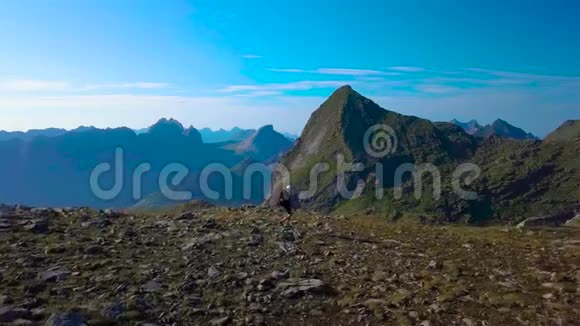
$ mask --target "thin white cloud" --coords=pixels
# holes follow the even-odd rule
[[[0,91],[15,92],[40,91],[60,91],[69,89],[71,87],[69,83],[64,81],[44,80],[28,80],[24,79],[22,80],[10,80],[0,81]]]
[[[508,71],[494,70],[485,69],[477,68],[467,68],[466,71],[486,74],[492,76],[508,78],[526,80],[539,81],[543,80],[558,81],[580,81],[580,76],[573,76],[551,75],[541,74],[525,73]]]
[[[319,74],[336,75],[361,76],[378,75],[398,75],[397,73],[387,72],[382,71],[378,70],[360,69],[336,68],[321,68],[314,71]]]
[[[547,75],[475,68],[469,68],[461,70],[451,71],[436,71],[414,66],[394,66],[387,68],[388,71],[373,69],[329,68],[321,68],[313,70],[308,70],[296,68],[270,68],[268,71],[284,73],[301,73],[319,75],[326,75],[347,76],[352,77],[359,81],[372,81],[373,79],[380,83],[381,79],[385,81],[395,78],[383,78],[386,76],[401,76],[401,81],[408,83],[411,87],[413,81],[425,84],[442,83],[466,83],[476,85],[479,87],[503,87],[508,86],[512,87],[523,86],[528,86],[533,83],[551,84],[557,86],[564,83],[580,83],[580,76],[565,76]],[[407,73],[428,72],[430,76],[408,74]],[[436,88],[426,87],[425,89],[433,90]]]
[[[275,68],[269,68],[271,69],[266,69],[273,72],[296,73],[302,73],[307,72],[307,70],[299,69],[293,69]]]
[[[262,92],[283,91],[306,90],[321,88],[328,88],[339,87],[349,83],[349,81],[335,80],[331,80],[327,81],[301,81],[285,83],[275,83],[255,85],[230,85],[218,91],[226,93],[245,92]]]
[[[448,93],[456,92],[462,90],[459,88],[445,85],[435,84],[422,84],[424,85],[419,85],[416,89],[422,92],[427,93],[443,94]]]
[[[170,87],[169,83],[145,82],[111,83],[78,85],[66,81],[46,80],[20,79],[0,81],[0,92],[56,92],[71,91],[75,92],[80,91],[87,91],[103,89],[108,89],[112,90],[117,89],[157,89]]]
[[[389,68],[390,70],[402,72],[420,72],[425,71],[425,69],[421,67],[407,66],[394,66]]]
[[[387,81],[384,77],[376,76],[360,76],[362,77],[357,77],[356,80],[359,81],[371,82],[382,83],[387,82]]]
[[[263,58],[263,56],[254,54],[248,54],[241,56],[246,59],[258,59]]]
[[[320,68],[313,70],[309,70],[294,68],[271,68],[267,70],[274,72],[289,73],[306,73],[324,75],[331,75],[354,76],[374,76],[399,75],[399,73],[393,72],[387,72],[379,70],[363,69],[341,68]]]
[[[102,84],[98,84],[88,85],[82,88],[87,90],[106,89],[157,89],[166,88],[170,87],[170,84],[166,83],[142,82],[135,82],[131,83],[122,83]]]
[[[252,91],[248,93],[241,93],[235,94],[232,96],[249,97],[256,97],[269,96],[280,95],[283,93],[279,91],[261,90],[257,90],[259,91]]]

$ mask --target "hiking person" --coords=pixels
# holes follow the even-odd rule
[[[289,185],[286,188],[281,191],[278,203],[279,206],[285,209],[287,216],[285,217],[281,220],[283,222],[288,220],[292,214],[297,205],[296,201],[297,197],[293,188]]]
[[[291,187],[287,185],[286,189],[282,190],[281,194],[280,195],[279,202],[278,204],[285,209],[288,214],[290,215],[292,214],[291,193]]]

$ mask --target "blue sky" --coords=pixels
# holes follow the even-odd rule
[[[312,112],[337,86],[348,84],[388,109],[436,120],[477,119],[486,124],[500,117],[541,137],[565,120],[580,118],[580,4],[576,1],[479,1],[471,0],[451,1],[412,0],[398,1],[218,1],[148,1],[0,0],[0,129],[11,130],[51,127],[73,128],[79,125],[146,127],[162,117],[171,117],[200,128],[256,127],[271,123],[279,130],[298,133]]]

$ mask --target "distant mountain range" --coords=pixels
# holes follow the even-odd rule
[[[230,141],[239,141],[245,139],[257,130],[251,129],[243,129],[235,127],[229,130],[221,129],[217,130],[213,130],[209,128],[204,128],[200,130],[204,142],[209,143],[216,143]]]
[[[17,139],[25,141],[29,141],[37,137],[54,137],[63,135],[69,132],[80,132],[97,129],[93,127],[88,127],[82,126],[75,129],[70,130],[56,128],[38,129],[34,129],[23,132],[19,131],[11,132],[0,130],[0,141],[7,140]]]
[[[231,141],[241,141],[252,135],[257,130],[253,129],[242,129],[238,127],[227,130],[223,129],[213,130],[209,128],[205,128],[198,130],[204,143],[217,143]],[[75,132],[98,129],[97,128],[81,126],[75,129],[69,130],[57,128],[35,129],[23,132],[19,131],[11,132],[0,130],[0,141],[6,140],[17,139],[29,141],[36,137],[54,137],[62,135],[68,132]],[[292,141],[296,140],[298,136],[294,134],[283,132],[282,135]],[[147,133],[150,128],[134,129],[137,134]]]
[[[483,126],[476,120],[471,120],[467,122],[461,122],[454,119],[450,122],[457,125],[458,125],[467,133],[475,137],[488,138],[492,136],[497,136],[518,139],[533,139],[538,138],[532,134],[512,125],[506,121],[501,119],[497,119],[491,124]]]
[[[242,129],[238,127],[233,128],[229,130],[222,129],[213,130],[209,128],[204,128],[200,130],[202,138],[205,143],[215,143],[231,141],[238,141],[245,140],[258,130],[252,129]],[[284,132],[280,133],[291,141],[295,141],[298,136],[297,135]]]
[[[467,122],[461,122],[454,119],[450,122],[462,127],[468,134],[478,137],[487,138],[493,135],[517,139],[532,139],[537,138],[532,134],[510,124],[502,119],[498,119],[491,124],[483,126],[476,120],[471,120]],[[209,128],[198,129],[204,143],[218,143],[232,141],[239,141],[244,140],[257,131],[254,129],[244,129],[235,127],[229,130],[223,129],[214,130]],[[0,141],[6,140],[17,139],[29,141],[36,137],[54,137],[62,135],[68,132],[77,132],[91,130],[95,130],[98,128],[82,126],[69,131],[65,129],[53,128],[31,130],[24,132],[21,131],[11,132],[0,130]],[[291,141],[297,140],[298,135],[282,132],[281,134]],[[149,128],[135,129],[136,134],[148,133]]]
[[[580,142],[578,138],[578,122],[566,122],[545,141],[541,141],[501,120],[484,127],[473,121],[463,124],[431,121],[386,110],[355,91],[348,85],[335,91],[312,115],[297,142],[282,158],[281,163],[290,168],[292,185],[299,190],[309,190],[311,172],[321,163],[328,163],[328,170],[319,174],[317,187],[311,197],[301,198],[301,206],[347,214],[371,211],[395,220],[403,216],[413,216],[425,220],[444,222],[489,223],[518,221],[526,217],[580,209],[580,170],[577,165],[580,154]],[[461,183],[467,189],[476,193],[474,200],[468,200],[454,190],[453,172],[463,163],[474,164],[482,173],[469,184]],[[434,175],[426,174],[425,178],[432,181],[416,184],[411,172],[403,175],[402,183],[396,182],[397,168],[408,166],[412,169],[436,169],[441,177],[441,199],[434,197]],[[388,125],[393,130],[383,134],[383,142],[369,143],[365,137],[370,127]],[[348,162],[359,163],[357,171],[345,174],[344,184],[339,184],[337,177],[344,168],[338,166],[337,158],[340,154]],[[364,144],[389,146],[394,149],[383,156],[370,155]],[[283,184],[278,177],[274,183],[271,200],[275,202]],[[415,198],[414,189],[423,186],[423,195]],[[381,184],[385,195],[377,198],[377,188]],[[395,190],[402,195],[395,199]],[[390,142],[385,141],[384,136],[390,136]],[[358,196],[352,193],[359,188]],[[344,196],[344,190],[352,199]],[[376,167],[381,166],[379,175]]]
[[[51,128],[46,129],[38,130],[31,130],[24,132],[9,132],[0,130],[0,141],[5,140],[17,139],[26,140],[30,140],[36,137],[55,137],[64,134],[68,131],[64,129]]]
[[[176,120],[161,119],[154,125],[139,133],[128,128],[101,129],[86,127],[69,131],[59,129],[21,133],[7,140],[0,141],[0,202],[38,206],[59,206],[126,207],[139,203],[140,198],[135,199],[133,190],[131,186],[133,173],[140,164],[149,163],[152,167],[143,177],[141,191],[144,196],[159,193],[159,176],[163,168],[170,163],[181,163],[189,169],[188,181],[197,179],[202,168],[212,163],[220,163],[229,168],[236,167],[247,159],[257,162],[273,162],[292,145],[292,142],[269,126],[248,133],[246,138],[219,143],[205,143],[200,132],[193,127],[185,128]],[[96,197],[91,190],[90,181],[91,171],[101,163],[109,163],[115,169],[115,151],[118,147],[123,149],[122,180],[125,185],[118,196],[110,200],[102,200]],[[101,184],[104,189],[110,189],[115,183],[115,174],[112,170],[102,176]],[[258,187],[249,200],[254,203],[262,202],[265,194]],[[190,188],[196,198],[202,196],[199,186],[195,187],[195,182],[189,181],[183,184]],[[224,182],[215,178],[211,188],[221,188],[215,184]],[[242,200],[240,195],[236,200],[240,204]],[[270,142],[263,139],[272,139],[277,141]]]
[[[235,165],[227,164],[232,178],[231,198],[227,198],[228,190],[221,175],[212,175],[209,179],[210,188],[220,194],[218,199],[207,199],[202,192],[197,175],[180,185],[180,189],[192,190],[197,199],[203,199],[218,204],[228,206],[234,206],[245,203],[257,204],[263,202],[272,186],[269,178],[264,177],[271,175],[270,164],[278,162],[280,158],[293,144],[289,139],[274,130],[273,126],[268,125],[252,132],[247,138],[240,141],[232,141],[208,144],[235,154],[241,159]],[[132,209],[147,210],[175,204],[175,202],[169,200],[159,192],[154,192],[133,205]],[[244,186],[247,181],[245,175],[245,171],[255,171],[256,175],[261,175],[260,179],[252,175],[252,183],[247,185],[250,189],[251,198],[245,198]]]
[[[510,124],[506,120],[498,119],[491,124],[483,126],[475,120],[471,120],[467,122],[461,122],[455,119],[450,122],[463,128],[465,132],[476,137],[487,138],[493,136],[498,136],[516,139],[533,139],[537,138],[532,134]]]
[[[465,132],[473,136],[487,138],[493,135],[517,139],[532,139],[537,138],[532,134],[510,124],[502,119],[498,119],[491,124],[483,126],[476,120],[471,120],[467,122],[463,122],[453,119],[451,122],[463,128]],[[81,126],[75,129],[69,130],[57,128],[35,129],[24,132],[21,131],[11,132],[0,130],[0,141],[6,140],[17,139],[29,141],[37,137],[53,137],[60,136],[69,132],[78,132],[90,130],[95,130],[98,128]],[[246,139],[257,131],[254,129],[244,129],[235,127],[229,130],[223,129],[214,130],[209,128],[198,129],[204,143],[218,143],[232,141],[241,141]],[[282,132],[281,134],[291,141],[297,140],[298,135]],[[149,128],[135,129],[136,134],[148,133]]]

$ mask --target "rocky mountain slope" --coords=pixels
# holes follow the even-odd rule
[[[214,208],[202,203],[191,203],[175,210],[143,215],[81,209],[34,209],[0,205],[0,323],[11,325],[43,324],[48,325],[194,325],[298,325],[395,325],[453,325],[574,324],[580,317],[577,301],[580,279],[578,264],[580,252],[577,229],[520,231],[514,228],[443,227],[415,224],[410,221],[388,224],[382,216],[328,216],[303,212],[293,216],[288,225],[280,224],[281,213],[267,208]]]
[[[298,190],[309,190],[311,170],[319,163],[329,163],[329,171],[319,173],[316,190],[311,197],[302,200],[302,206],[306,207],[350,213],[368,209],[379,212],[391,219],[398,219],[403,213],[434,221],[480,223],[502,222],[514,223],[536,214],[551,214],[555,212],[579,210],[580,194],[576,186],[580,181],[580,172],[577,168],[580,141],[550,143],[533,139],[519,140],[493,136],[484,139],[466,134],[462,128],[451,123],[437,123],[411,116],[407,116],[383,109],[348,86],[338,89],[313,113],[297,143],[280,161],[290,168],[292,183]],[[396,170],[404,164],[412,164],[416,167],[435,167],[441,178],[441,199],[435,196],[433,178],[427,174],[422,183],[415,184],[411,172],[403,175],[402,184],[395,181]],[[458,180],[465,190],[477,192],[476,198],[467,200],[453,189],[453,172],[464,163],[475,164],[482,173],[472,184],[466,184],[465,178]],[[354,162],[363,165],[359,171],[346,174],[346,188],[351,191],[362,185],[360,196],[347,197],[341,194],[341,185],[337,183],[337,157],[340,153],[346,162]],[[370,154],[364,145],[377,145],[364,138],[366,131],[374,125],[385,125],[392,129],[377,138],[390,150],[379,157]],[[273,202],[282,184],[278,177],[273,193]],[[414,190],[422,185],[424,196],[415,197]],[[383,198],[377,197],[376,188],[385,188]],[[400,189],[401,198],[394,198],[394,189]],[[382,177],[377,174],[377,164],[381,164]]]
[[[268,125],[259,129],[242,141],[234,146],[233,147],[238,154],[244,155],[258,161],[271,161],[276,160],[292,146],[292,142],[285,136],[275,131],[272,125]]]
[[[471,120],[467,122],[461,122],[455,119],[454,119],[450,121],[450,122],[463,128],[465,132],[471,135],[472,135],[478,132],[483,126],[476,120]]]
[[[564,122],[561,126],[547,136],[546,139],[548,141],[576,141],[580,139],[580,120],[569,120]]]

